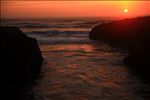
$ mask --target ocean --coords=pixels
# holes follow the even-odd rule
[[[41,72],[41,76],[36,81],[36,83],[29,92],[30,96],[26,96],[26,98],[31,98],[35,100],[149,100],[150,92],[150,87],[146,84],[141,81],[134,75],[130,71],[123,61],[124,57],[127,56],[127,50],[122,49],[114,47],[101,41],[90,40],[88,36],[89,31],[96,25],[104,22],[108,22],[112,20],[105,18],[51,18],[47,19],[10,19],[1,20],[1,25],[16,26],[20,28],[25,34],[29,36],[37,39],[43,56],[44,57],[44,61]]]

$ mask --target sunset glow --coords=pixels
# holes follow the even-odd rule
[[[40,18],[59,17],[133,17],[138,16],[149,15],[150,11],[149,13],[150,6],[149,8],[150,1],[2,1],[1,4],[1,17],[4,18]],[[124,13],[127,13],[128,11],[128,16],[124,15]]]
[[[128,13],[128,9],[124,9],[124,12],[127,13]]]

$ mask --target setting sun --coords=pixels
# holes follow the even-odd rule
[[[144,100],[150,98],[150,30],[150,0],[0,0],[0,36],[2,53],[1,57],[3,61],[0,65],[4,65],[1,68],[2,94],[4,100],[49,100],[117,100]]]
[[[40,18],[59,17],[116,17],[120,18],[125,17],[131,17],[147,15],[149,14],[149,3],[150,1],[62,1],[39,1],[41,0],[35,1],[31,1],[27,0],[29,1],[3,1],[1,4],[1,17],[4,18]]]
[[[124,9],[124,13],[128,13],[128,9]]]

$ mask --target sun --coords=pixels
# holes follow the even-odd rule
[[[124,13],[128,13],[128,9],[124,9]]]

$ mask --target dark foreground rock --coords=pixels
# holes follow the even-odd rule
[[[129,51],[129,53],[128,57],[126,57],[124,61],[134,69],[138,72],[140,72],[146,76],[147,77],[149,77],[150,73],[149,74],[150,70],[150,16],[145,16],[147,17],[141,17],[128,19],[117,21],[113,21],[108,23],[104,23],[96,26],[90,31],[89,36],[90,39],[105,41],[110,44],[120,47],[127,48]]]
[[[1,77],[3,90],[2,92],[7,96],[4,98],[8,98],[8,97],[17,99],[17,98],[19,95],[27,85],[29,83],[39,75],[41,67],[43,60],[38,44],[36,39],[32,38],[29,37],[24,34],[23,33],[19,28],[15,27],[13,27],[1,26],[1,51],[1,58],[2,62],[1,67]]]

